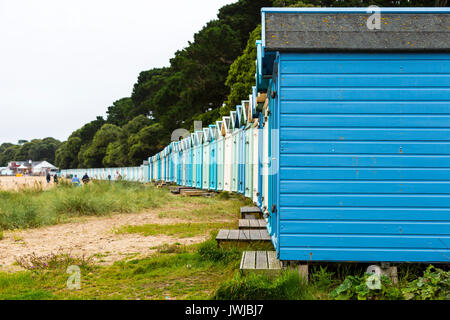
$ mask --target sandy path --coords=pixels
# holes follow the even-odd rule
[[[128,256],[135,254],[144,256],[156,251],[154,247],[166,244],[173,244],[177,242],[183,244],[192,244],[204,241],[208,236],[202,236],[179,239],[167,236],[144,236],[137,234],[115,234],[112,230],[124,225],[167,224],[187,222],[179,219],[158,218],[158,214],[161,210],[137,214],[119,214],[107,217],[94,217],[84,218],[80,221],[35,229],[16,231],[4,231],[4,240],[0,240],[0,271],[18,271],[19,267],[13,265],[16,257],[26,255],[34,252],[39,256],[60,251],[77,255],[88,255],[101,254],[102,258],[93,258],[100,264],[111,264],[115,261],[122,260]]]

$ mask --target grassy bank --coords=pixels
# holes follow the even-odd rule
[[[387,278],[381,278],[381,288],[376,290],[369,290],[366,284],[368,276],[363,273],[367,266],[338,264],[311,267],[309,284],[303,282],[296,271],[288,270],[275,278],[259,275],[240,276],[238,271],[241,252],[237,249],[219,249],[213,239],[198,245],[161,247],[156,254],[144,259],[117,262],[111,266],[94,266],[88,259],[65,256],[49,256],[20,262],[30,271],[9,274],[0,272],[0,299],[195,299],[258,300],[262,299],[321,300],[329,299],[346,300],[358,299],[367,300],[396,300],[413,299],[422,300],[431,299],[446,300],[450,299],[450,272],[424,265],[399,265],[399,283],[395,285]],[[72,264],[81,265],[81,288],[77,290],[69,290],[66,284],[68,277],[66,267]]]
[[[114,213],[123,213],[140,212],[153,209],[161,209],[158,217],[179,218],[195,221],[211,221],[223,218],[228,219],[235,216],[244,200],[236,197],[234,202],[223,199],[191,198],[174,197],[168,191],[136,183],[124,182],[111,183],[105,182],[94,182],[82,187],[73,187],[67,184],[62,184],[49,190],[33,189],[24,189],[19,192],[9,191],[0,191],[0,231],[5,230],[37,227],[65,222],[75,217],[86,216],[102,216]],[[210,209],[214,206],[214,210]]]
[[[6,229],[37,227],[66,221],[83,216],[103,216],[108,214],[137,212],[156,209],[158,218],[175,218],[177,222],[170,224],[125,225],[114,231],[121,234],[139,234],[145,236],[168,236],[176,240],[213,232],[211,239],[201,244],[185,246],[173,241],[153,248],[157,253],[136,259],[139,253],[134,253],[126,259],[107,266],[96,265],[92,256],[81,257],[65,252],[57,252],[45,256],[33,255],[20,257],[16,263],[26,271],[11,273],[0,272],[0,299],[228,299],[234,300],[283,299],[303,300],[308,299],[336,299],[340,300],[363,299],[373,300],[430,299],[450,300],[450,272],[445,269],[425,265],[405,264],[398,267],[399,283],[394,285],[388,278],[382,276],[379,289],[371,290],[367,288],[368,276],[364,273],[368,265],[348,264],[323,264],[310,266],[310,280],[307,284],[301,280],[295,270],[287,270],[273,279],[263,275],[252,275],[244,277],[239,274],[239,264],[243,248],[219,248],[214,240],[216,229],[237,227],[239,207],[248,203],[242,197],[225,195],[208,198],[194,198],[174,196],[166,190],[140,184],[123,182],[119,183],[95,182],[81,188],[75,188],[64,184],[46,191],[38,189],[0,193],[0,227]],[[81,289],[71,291],[67,286],[68,275],[66,271],[71,264],[81,267]],[[107,252],[97,254],[99,258]]]
[[[62,263],[49,263],[42,261],[38,264],[34,258],[34,269],[28,264],[29,271],[20,272],[11,274],[0,273],[0,299],[164,299],[206,299],[212,295],[221,283],[233,277],[235,271],[239,264],[240,254],[237,250],[224,250],[217,248],[213,240],[203,244],[186,247],[179,246],[175,248],[162,247],[157,254],[144,259],[118,262],[111,266],[103,267],[84,263],[81,268],[81,290],[69,290],[66,284],[68,276],[66,269],[71,262],[66,262],[61,258]],[[44,257],[44,260],[58,260],[53,257]],[[37,269],[36,265],[42,266]]]

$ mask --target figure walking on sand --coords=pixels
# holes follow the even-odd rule
[[[90,179],[87,173],[85,173],[85,174],[82,178],[83,183],[85,184],[89,183]]]

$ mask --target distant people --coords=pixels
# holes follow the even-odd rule
[[[122,176],[121,175],[117,170],[114,177],[115,178],[113,179],[117,181],[122,180]]]
[[[82,178],[83,183],[85,184],[89,183],[90,179],[87,173],[85,173],[85,174]]]
[[[54,183],[57,184],[58,184],[58,176],[56,173],[53,178],[54,179]]]
[[[48,182],[49,184],[51,180],[51,176],[49,172],[47,172],[46,177],[47,184]]]
[[[108,174],[108,180],[111,181],[111,176],[112,175]]]
[[[79,178],[78,178],[76,174],[72,179],[72,184],[76,186],[81,186],[81,182]]]

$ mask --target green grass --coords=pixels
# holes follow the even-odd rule
[[[167,189],[159,189],[152,186],[123,181],[114,183],[94,181],[88,185],[81,187],[75,187],[62,183],[58,186],[49,190],[31,189],[26,189],[18,191],[0,191],[0,230],[5,230],[31,228],[55,224],[69,221],[73,218],[87,216],[103,216],[115,213],[135,213],[150,210],[158,209],[160,218],[177,218],[194,222],[226,222],[238,217],[239,207],[247,203],[242,196],[232,196],[229,200],[218,198],[189,198],[173,196]]]
[[[215,293],[212,299],[223,300],[306,300],[313,299],[305,282],[299,276],[298,272],[292,270],[288,270],[283,272],[280,276],[274,278],[259,274],[252,274],[245,276],[236,275],[234,278],[223,283],[221,285]]]
[[[64,269],[58,268],[46,270],[27,271],[12,274],[0,273],[0,299],[126,299],[208,299],[215,291],[221,282],[233,277],[239,263],[240,253],[234,250],[224,250],[211,245],[211,240],[202,245],[187,246],[181,253],[159,253],[144,259],[118,262],[111,266],[97,266],[81,269],[81,290],[70,290],[66,287],[67,275]]]
[[[133,226],[124,226],[119,228],[115,232],[119,234],[133,233],[137,233],[146,236],[153,236],[160,235],[175,236],[178,238],[187,238],[194,237],[200,235],[205,235],[209,234],[213,230],[217,230],[223,228],[229,228],[236,227],[236,223],[180,223],[176,224],[170,224],[166,225],[156,224],[149,224]]]
[[[367,276],[362,265],[352,265],[334,264],[310,266],[310,280],[308,284],[300,279],[296,270],[285,270],[280,276],[269,277],[260,274],[240,275],[238,270],[242,251],[236,248],[219,248],[213,238],[203,243],[190,246],[172,245],[161,246],[154,255],[145,258],[117,262],[110,266],[97,266],[82,258],[54,255],[32,260],[39,268],[28,267],[29,271],[14,273],[0,273],[0,299],[133,299],[174,299],[263,300],[290,300],[367,299],[450,299],[450,291],[449,287],[450,271],[419,265],[399,265],[399,285],[394,285],[386,278],[382,278],[382,290],[368,291],[365,285]],[[68,275],[65,271],[66,266],[72,262],[81,265],[81,290],[69,290],[66,285]]]
[[[149,236],[166,235],[181,238],[213,233],[211,239],[199,245],[184,246],[178,243],[156,247],[156,253],[145,258],[136,259],[131,256],[110,266],[94,265],[90,257],[78,257],[65,253],[56,253],[41,257],[32,254],[19,260],[17,264],[24,267],[26,271],[14,273],[0,272],[0,299],[228,299],[291,299],[295,300],[314,299],[450,299],[450,273],[444,269],[429,268],[425,265],[407,264],[398,266],[399,284],[394,286],[387,278],[383,278],[381,291],[368,291],[365,285],[368,276],[364,274],[367,265],[330,263],[310,266],[310,282],[306,284],[300,280],[296,271],[285,271],[279,276],[271,277],[255,274],[241,277],[238,270],[242,251],[248,249],[232,247],[219,248],[214,240],[214,233],[216,229],[236,227],[240,206],[247,205],[249,201],[239,196],[227,194],[209,198],[190,198],[173,196],[166,190],[134,183],[111,183],[96,182],[81,188],[75,188],[65,185],[46,191],[35,189],[16,192],[0,192],[0,240],[2,236],[1,230],[42,226],[67,221],[77,217],[107,215],[113,213],[128,213],[156,209],[160,219],[169,218],[181,219],[180,224],[154,224],[121,227],[117,233],[137,233]],[[66,284],[69,276],[66,272],[67,265],[78,264],[81,268],[81,290],[69,290]]]

